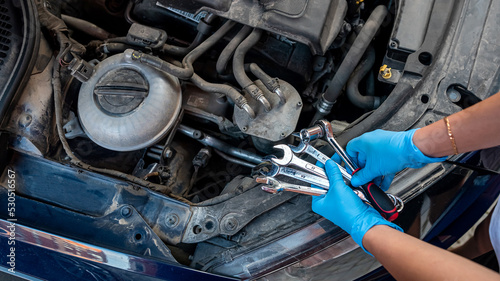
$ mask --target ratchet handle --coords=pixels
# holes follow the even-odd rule
[[[373,208],[375,208],[386,220],[390,221],[394,221],[398,217],[399,213],[397,212],[397,208],[393,202],[381,188],[372,182],[369,183],[361,187],[365,194],[366,199],[369,201]],[[353,174],[359,170],[360,169],[356,169]]]
[[[397,218],[399,214],[396,207],[392,201],[387,195],[386,193],[381,190],[378,186],[373,183],[370,183],[362,187],[365,192],[365,197],[371,204],[383,217],[389,221],[393,221]]]

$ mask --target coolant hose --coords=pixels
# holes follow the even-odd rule
[[[209,49],[213,46],[225,36],[236,24],[236,22],[228,20],[225,24],[211,36],[185,56],[182,62],[184,68],[191,70],[194,74],[194,70],[192,65],[196,59],[197,59]]]
[[[100,40],[105,40],[110,38],[115,37],[115,36],[105,30],[94,24],[90,22],[63,14],[62,13],[61,17],[64,22],[68,25],[91,36],[96,38]]]
[[[236,23],[233,21],[228,21],[211,36],[201,44],[184,57],[182,64],[182,68],[152,55],[142,53],[138,51],[134,51],[130,54],[125,53],[130,56],[132,60],[137,60],[142,63],[146,64],[166,72],[181,79],[186,80],[190,79],[194,74],[193,62],[197,59],[220,40]]]
[[[222,75],[226,74],[226,69],[228,64],[236,49],[240,44],[250,33],[252,29],[250,26],[245,25],[233,38],[224,49],[221,53],[219,57],[216,65],[216,69],[218,74]]]
[[[247,53],[259,40],[262,34],[262,30],[255,28],[252,32],[237,48],[234,54],[233,61],[233,72],[235,77],[237,81],[243,89],[249,93],[253,98],[261,103],[264,107],[266,111],[271,111],[271,106],[268,100],[264,96],[262,90],[257,87],[253,82],[247,75],[245,71],[244,60]]]
[[[197,26],[198,32],[194,39],[188,47],[182,47],[166,44],[162,47],[162,51],[163,51],[172,55],[183,56],[187,54],[192,50],[198,46],[208,35],[212,27],[211,25],[217,17],[211,13],[201,19]]]
[[[277,78],[272,78],[255,63],[251,63],[248,67],[252,74],[258,78],[265,86],[269,91],[274,93],[278,96],[280,100],[280,104],[285,104],[286,102],[286,98],[283,92],[281,91],[279,81]],[[245,67],[247,66],[246,64]]]
[[[242,95],[234,88],[228,85],[224,84],[217,84],[208,82],[204,80],[196,74],[194,74],[190,81],[194,83],[197,87],[206,92],[219,93],[223,94],[231,100],[240,108],[246,111],[252,120],[255,118],[255,113],[252,108],[248,104],[247,99]]]
[[[381,97],[371,96],[366,96],[361,94],[358,88],[360,82],[372,68],[375,62],[375,49],[371,46],[369,46],[365,54],[365,57],[355,69],[347,83],[346,93],[349,100],[356,106],[361,108],[370,110],[375,109],[380,105],[381,101]]]
[[[321,98],[317,105],[318,112],[314,118],[313,122],[326,116],[330,111],[333,104],[337,99],[354,69],[358,64],[362,56],[365,52],[385,18],[387,14],[387,8],[383,5],[378,5],[367,20],[341,64],[332,80],[327,84],[328,88]]]

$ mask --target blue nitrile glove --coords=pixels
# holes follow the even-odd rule
[[[350,183],[356,187],[367,183],[373,180],[377,184],[384,190],[387,190],[395,174],[405,168],[420,168],[429,163],[444,161],[447,157],[435,158],[425,156],[414,144],[412,140],[413,136],[417,129],[401,132],[384,131],[379,129],[365,134],[352,140],[347,144],[346,151],[361,169],[354,174]],[[382,182],[381,176],[385,176]]]
[[[376,225],[387,225],[400,231],[404,231],[400,227],[386,220],[374,209],[361,201],[361,200],[344,182],[339,169],[332,160],[328,160],[325,169],[329,179],[330,184],[328,192],[325,196],[313,196],[312,203],[312,210],[316,213],[324,217],[337,225],[350,234],[356,243],[362,247],[365,252],[370,253],[362,246],[362,240],[365,233],[371,228]]]

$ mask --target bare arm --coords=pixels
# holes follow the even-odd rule
[[[451,129],[454,136],[457,148],[459,153],[467,152],[500,145],[500,93],[498,93],[475,105],[448,117]],[[414,144],[426,155],[432,157],[440,157],[455,154],[449,138],[445,122],[441,120],[416,131],[413,137]]]
[[[424,242],[411,236],[400,232],[386,225],[376,225],[366,232],[362,241],[364,247],[398,280],[424,280],[428,281],[435,280],[500,280],[500,275],[493,271],[477,264],[464,258]]]

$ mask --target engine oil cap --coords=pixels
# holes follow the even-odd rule
[[[116,151],[131,151],[145,148],[154,144],[163,138],[171,129],[181,110],[182,97],[180,83],[177,78],[161,71],[127,58],[127,52],[107,58],[97,65],[91,78],[83,84],[80,90],[78,102],[78,115],[83,129],[90,139],[102,147]]]

